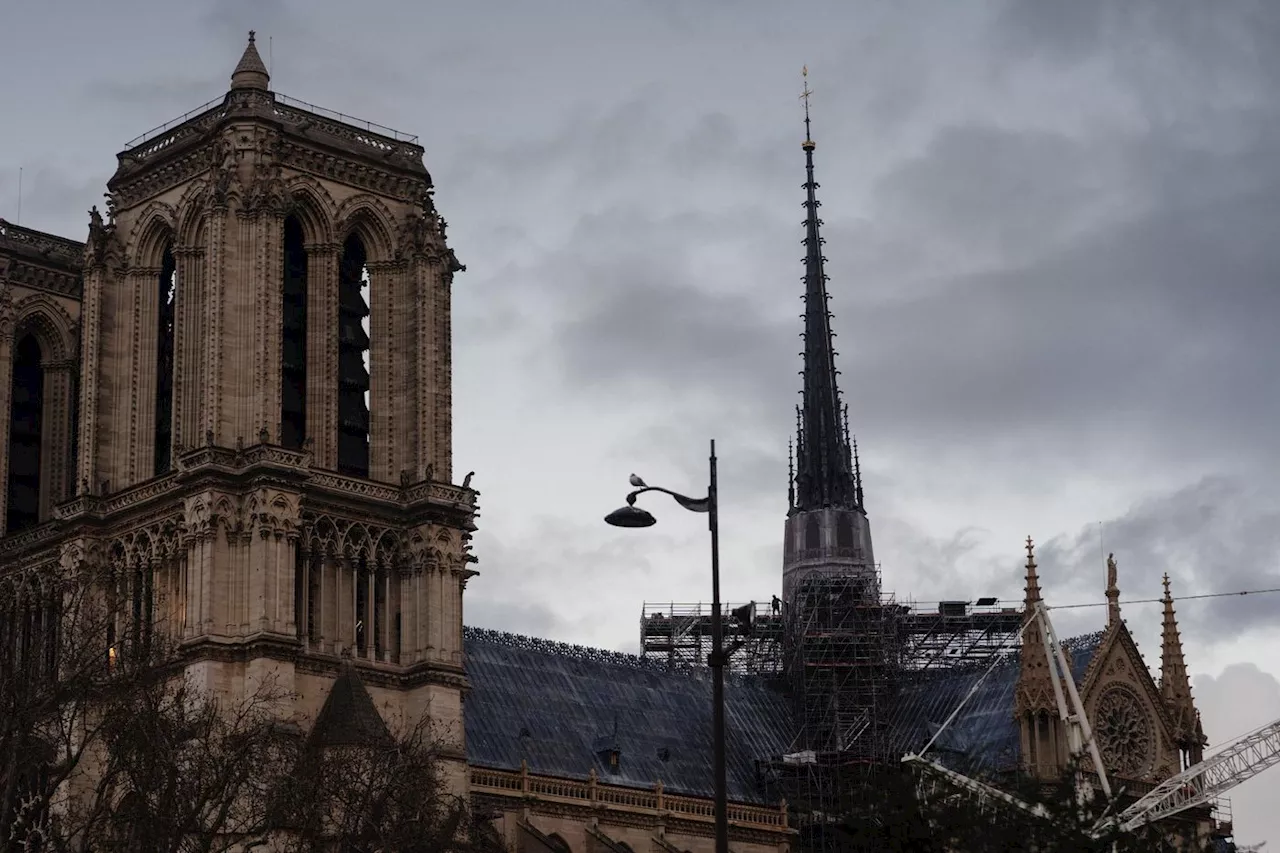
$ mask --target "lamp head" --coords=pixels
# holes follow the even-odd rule
[[[610,513],[604,519],[609,525],[626,528],[641,528],[656,525],[656,519],[648,512],[630,503]]]

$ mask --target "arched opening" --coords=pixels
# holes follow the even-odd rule
[[[281,428],[280,442],[284,447],[301,448],[306,438],[306,424],[307,260],[301,223],[296,216],[291,215],[284,221],[283,248],[282,361]]]
[[[848,516],[843,514],[838,517],[837,522],[836,534],[837,540],[837,547],[844,548],[853,548],[855,544],[854,529],[852,519]]]
[[[6,532],[10,534],[39,524],[44,383],[43,352],[35,335],[29,332],[18,340],[13,352],[7,494]]]
[[[175,308],[177,284],[176,263],[170,247],[166,247],[162,255],[161,270],[157,281],[158,295],[156,359],[154,454],[154,474],[158,476],[170,472],[172,458],[174,342]]]
[[[338,435],[337,459],[339,473],[367,478],[369,471],[369,417],[368,394],[370,386],[368,364],[370,341],[367,331],[367,319],[370,315],[366,249],[358,235],[352,234],[344,241],[339,269]]]
[[[815,549],[821,547],[821,534],[819,522],[816,518],[810,518],[806,523],[805,527],[804,544],[805,549]]]

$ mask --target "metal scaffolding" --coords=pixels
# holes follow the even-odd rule
[[[1023,615],[1017,607],[1001,607],[995,599],[937,602],[926,605],[898,602],[892,593],[882,593],[878,566],[872,574],[815,574],[798,582],[788,603],[776,599],[758,608],[750,631],[731,616],[737,605],[724,605],[726,644],[740,644],[729,665],[740,673],[777,679],[790,696],[793,736],[788,752],[760,760],[756,771],[769,796],[787,798],[805,850],[843,849],[848,842],[840,828],[858,809],[877,772],[894,772],[906,742],[925,735],[939,711],[932,704],[935,694],[948,694],[970,682],[972,672],[1001,652],[1014,653]],[[641,617],[642,656],[670,670],[704,666],[711,647],[711,608],[704,604],[646,602]],[[980,732],[984,761],[1006,763],[1001,747],[1011,721],[1005,711],[992,721],[993,732]],[[989,686],[1001,696],[1013,685],[1002,678]]]
[[[704,666],[711,649],[711,606],[703,603],[666,603],[644,602],[640,623],[642,656],[673,671]],[[784,649],[785,625],[780,610],[761,608],[749,633],[731,615],[741,604],[723,604],[722,609],[726,646],[741,642],[741,646],[730,658],[728,671],[772,678],[781,677],[785,668]]]

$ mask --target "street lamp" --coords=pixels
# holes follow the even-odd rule
[[[724,667],[728,658],[724,648],[719,585],[718,506],[715,441],[711,440],[710,445],[708,494],[706,498],[692,498],[661,487],[650,486],[635,474],[630,475],[630,484],[637,488],[626,496],[626,505],[610,513],[604,519],[610,525],[627,528],[649,527],[656,523],[656,519],[647,511],[635,506],[636,497],[646,492],[657,491],[669,495],[688,511],[708,513],[711,545],[712,593],[712,650],[707,659],[713,673],[713,757],[714,777],[715,853],[728,853],[724,688]]]

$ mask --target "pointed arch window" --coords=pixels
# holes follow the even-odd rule
[[[285,447],[301,448],[306,438],[306,400],[307,284],[308,266],[302,227],[297,217],[291,215],[284,221],[283,248],[283,266],[281,425],[280,443]]]
[[[844,548],[851,548],[855,547],[855,539],[853,521],[848,515],[842,514],[837,518],[836,537],[837,535],[837,547]]]
[[[6,533],[13,533],[39,524],[42,451],[42,432],[44,389],[43,351],[34,333],[27,333],[18,339],[13,354],[8,462]]]
[[[821,532],[819,522],[817,518],[810,518],[806,523],[805,527],[804,544],[805,549],[815,549],[821,547]]]
[[[353,234],[344,241],[339,269],[338,427],[338,469],[341,473],[362,477],[369,476],[369,422],[368,394],[370,386],[368,364],[370,342],[366,324],[370,313],[368,298],[367,252],[358,234]]]
[[[163,253],[160,273],[157,281],[158,295],[158,317],[156,361],[154,459],[154,474],[158,476],[170,472],[172,457],[173,406],[174,334],[177,285],[176,264],[171,246],[167,246]]]

